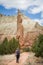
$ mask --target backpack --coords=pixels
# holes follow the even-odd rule
[[[16,55],[20,55],[20,51],[18,50],[16,50]]]

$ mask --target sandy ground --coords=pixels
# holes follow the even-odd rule
[[[8,65],[24,65],[24,64],[26,61],[28,57],[28,53],[26,52],[25,52],[21,54],[19,61],[19,63],[16,63],[16,60],[12,60],[14,61],[8,63]]]
[[[43,58],[38,58],[34,56],[34,53],[31,52],[24,52],[20,54],[20,59],[19,59],[19,63],[16,63],[16,58],[15,55],[13,54],[9,57],[9,55],[8,55],[8,60],[5,61],[4,64],[1,64],[1,65],[43,65]],[[9,62],[9,58],[11,61]],[[12,60],[11,59],[12,59]],[[39,60],[40,60],[40,61]]]

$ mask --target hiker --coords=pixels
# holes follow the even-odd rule
[[[18,47],[15,53],[16,55],[16,62],[19,63],[20,53],[20,49]]]

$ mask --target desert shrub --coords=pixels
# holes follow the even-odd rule
[[[8,39],[6,37],[2,43],[1,45],[0,43],[0,54],[4,55],[2,54],[6,53],[5,54],[7,53],[7,49]]]
[[[14,53],[17,48],[18,46],[19,48],[19,42],[14,38],[9,41],[9,45],[10,53]]]
[[[35,56],[40,57],[38,56],[43,57],[43,35],[41,33],[35,41],[32,47],[32,51],[35,52]]]
[[[24,49],[23,47],[23,52],[29,52],[30,51],[29,47],[25,47]]]
[[[12,38],[8,43],[8,39],[6,37],[2,43],[1,45],[0,43],[0,55],[9,54],[10,54],[14,53],[17,47],[19,47],[19,42],[14,38]]]

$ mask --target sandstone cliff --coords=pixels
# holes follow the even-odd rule
[[[0,14],[0,39],[4,38],[4,37],[8,37],[9,39],[13,37],[16,37],[16,33],[17,33],[17,15],[16,16],[5,16]],[[43,26],[40,26],[38,23],[31,20],[30,18],[27,17],[28,17],[22,14],[22,20],[24,21],[22,23],[24,28],[24,37],[25,37],[26,41],[29,41],[30,39],[32,39],[32,35],[34,39],[36,35],[38,35],[39,33],[43,33]],[[27,38],[27,39],[26,38]],[[31,41],[32,42],[32,41]],[[29,42],[30,43],[30,42]]]

